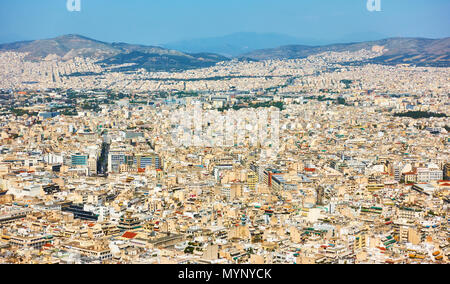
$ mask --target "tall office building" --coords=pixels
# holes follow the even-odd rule
[[[156,169],[161,169],[161,163],[160,158],[157,154],[153,153],[148,153],[144,154],[139,154],[135,156],[134,157],[134,163],[138,170],[140,169],[144,169],[148,166],[149,166]]]
[[[71,165],[74,166],[87,166],[88,164],[89,155],[83,154],[78,153],[71,156]]]

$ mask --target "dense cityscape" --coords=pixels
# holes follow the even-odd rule
[[[382,0],[307,0],[150,1],[24,0],[0,2],[0,266],[7,268],[30,264],[40,272],[18,274],[35,280],[49,264],[64,264],[61,268],[93,268],[73,275],[89,279],[122,276],[129,280],[143,275],[169,282],[209,283],[217,280],[270,282],[293,281],[348,281],[355,265],[383,264],[382,272],[391,269],[401,282],[412,280],[418,273],[398,273],[400,265],[450,264],[450,32],[450,1]],[[303,265],[313,265],[321,271],[315,273]]]
[[[339,263],[449,263],[450,124],[449,117],[450,67],[418,67],[411,65],[352,64],[381,55],[383,47],[376,46],[371,49],[351,52],[326,52],[301,59],[256,61],[236,60],[221,62],[213,66],[179,72],[119,71],[124,65],[104,66],[89,58],[75,56],[66,60],[51,55],[40,61],[28,61],[26,53],[7,51],[0,54],[0,263],[48,263],[249,264],[295,263],[300,264]]]

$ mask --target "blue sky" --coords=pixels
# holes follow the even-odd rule
[[[366,8],[366,0],[81,0],[81,12],[69,12],[66,8],[66,0],[0,0],[0,42],[9,42],[21,40],[49,38],[65,34],[74,33],[109,42],[123,42],[147,44],[159,44],[186,39],[220,36],[237,32],[280,33],[301,38],[332,39],[352,35],[361,35],[371,33],[387,36],[413,36],[437,38],[450,36],[450,0],[381,0],[382,12],[369,12]]]

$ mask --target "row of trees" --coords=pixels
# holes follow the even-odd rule
[[[264,108],[275,107],[281,109],[279,110],[283,110],[284,108],[284,103],[282,102],[264,102],[260,103],[248,103],[248,105],[240,105],[228,106],[217,109],[221,112],[223,112],[227,110],[232,109],[237,110],[245,108]]]
[[[409,117],[414,119],[429,118],[435,117],[439,118],[443,117],[447,117],[447,115],[443,113],[438,113],[422,111],[407,111],[409,112],[399,113],[395,113],[394,116],[397,117]]]

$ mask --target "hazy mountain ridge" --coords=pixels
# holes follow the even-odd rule
[[[259,50],[242,55],[242,57],[258,60],[279,59],[298,59],[325,52],[336,52],[355,51],[363,49],[373,49],[374,47],[383,49],[383,55],[368,61],[372,63],[387,64],[391,65],[396,64],[412,64],[422,66],[429,66],[450,67],[450,38],[438,39],[412,38],[391,38],[381,40],[357,43],[346,43],[321,46],[289,45],[276,48]]]
[[[164,47],[190,53],[211,52],[223,55],[229,57],[234,57],[255,50],[272,47],[298,43],[299,39],[287,35],[272,33],[253,33],[248,32],[244,33],[235,33],[223,36],[206,38],[202,38],[178,41],[161,45]]]
[[[0,51],[12,51],[29,53],[27,60],[40,60],[50,55],[56,55],[63,60],[70,59],[76,57],[86,57],[93,58],[103,64],[117,64],[132,63],[133,65],[126,68],[126,70],[134,70],[144,68],[150,71],[171,71],[191,69],[213,66],[218,62],[228,60],[228,58],[215,54],[204,53],[200,54],[190,54],[155,46],[150,46],[122,43],[108,43],[92,39],[78,35],[66,35],[51,39],[21,42],[0,45]]]
[[[284,34],[276,33],[239,32],[222,36],[198,38],[173,42],[161,45],[164,47],[190,53],[201,52],[211,52],[221,54],[230,57],[235,57],[261,49],[272,48],[280,46],[292,45],[321,46],[338,42],[364,42],[382,39],[387,37],[375,32],[349,34],[337,37],[328,38],[296,37]]]
[[[127,64],[127,67],[122,67],[119,71],[129,71],[143,68],[149,71],[179,71],[213,66],[219,62],[232,59],[222,55],[207,52],[197,53],[186,53],[161,47],[122,43],[108,43],[77,35],[66,35],[51,39],[19,42],[0,45],[0,51],[12,51],[29,53],[27,60],[41,60],[50,55],[56,55],[64,61],[76,57],[87,57],[92,58],[98,63],[109,66]],[[288,45],[267,49],[261,49],[234,57],[243,60],[294,59],[303,58],[320,53],[333,51],[337,52],[354,51],[377,48],[382,50],[383,54],[366,62],[361,62],[357,64],[373,63],[393,65],[400,64],[411,64],[421,66],[450,67],[450,38],[438,39],[412,38],[390,38],[387,39],[365,42],[310,46],[306,45]]]

